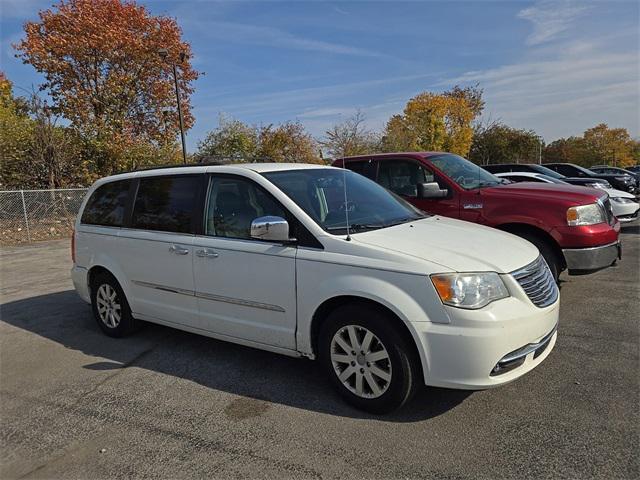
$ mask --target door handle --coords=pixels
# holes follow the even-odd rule
[[[169,247],[169,251],[172,253],[179,255],[186,255],[189,253],[189,249],[174,244]]]
[[[196,253],[197,256],[203,258],[216,258],[220,255],[219,254],[209,249],[204,249],[200,250],[197,250]]]

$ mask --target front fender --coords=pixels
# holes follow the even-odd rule
[[[316,312],[327,302],[338,297],[353,297],[377,303],[395,314],[409,331],[417,348],[422,364],[426,369],[427,357],[417,326],[432,323],[448,324],[450,321],[431,283],[426,276],[374,270],[363,268],[354,270],[353,266],[341,268],[334,264],[328,265],[320,263],[303,261],[298,263],[298,326],[296,334],[297,351],[309,356],[314,356],[312,333],[316,326],[312,325]]]

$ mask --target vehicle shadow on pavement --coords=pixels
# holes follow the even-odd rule
[[[626,234],[640,234],[640,224],[635,224],[633,225],[622,225],[621,228],[621,233]]]
[[[153,324],[146,323],[141,331],[124,339],[107,338],[96,325],[89,306],[79,299],[73,289],[9,302],[0,306],[0,320],[48,339],[66,347],[101,359],[81,367],[90,370],[116,370],[133,366],[189,380],[209,388],[255,399],[333,415],[356,418],[374,418],[380,421],[399,422],[415,422],[442,415],[463,402],[473,392],[422,387],[410,403],[397,412],[384,416],[371,415],[350,407],[335,393],[316,362],[279,355],[205,337]]]

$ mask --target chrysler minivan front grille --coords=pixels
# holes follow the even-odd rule
[[[534,305],[543,308],[553,304],[557,299],[559,294],[557,285],[543,257],[540,255],[534,262],[516,271],[512,272],[512,275],[520,285]]]

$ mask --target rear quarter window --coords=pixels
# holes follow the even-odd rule
[[[122,180],[104,184],[97,188],[90,197],[86,205],[81,218],[81,224],[121,227],[123,224],[124,216],[127,205],[131,180]]]

